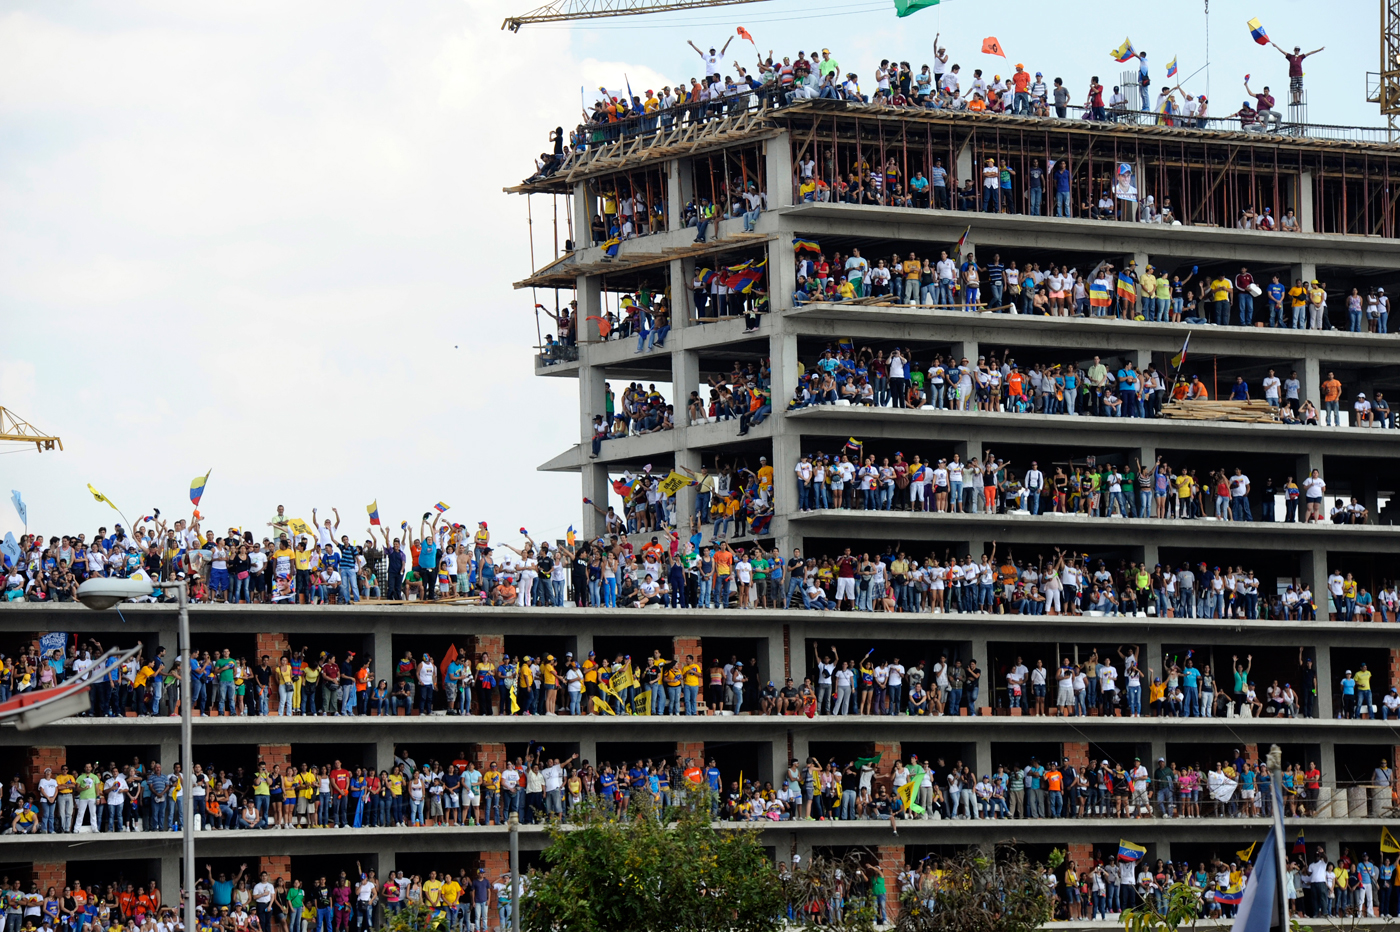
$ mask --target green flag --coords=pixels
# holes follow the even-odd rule
[[[854,763],[854,769],[858,770],[867,765],[874,767],[882,760],[880,754],[872,757],[867,757],[856,759]]]
[[[897,12],[897,16],[902,18],[922,9],[937,5],[941,0],[895,0],[895,4]]]

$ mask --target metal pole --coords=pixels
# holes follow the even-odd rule
[[[508,820],[509,849],[511,880],[511,916],[512,932],[520,932],[521,884],[519,865],[519,822],[518,813],[513,811]]]
[[[191,649],[186,582],[166,583],[163,588],[175,588],[178,594],[181,677],[181,795],[184,904],[184,922],[187,932],[196,930],[194,837],[193,830],[193,769],[190,664]]]
[[[1279,875],[1278,881],[1279,889],[1280,929],[1286,929],[1290,927],[1287,887],[1288,870],[1285,851],[1283,814],[1281,749],[1276,744],[1271,747],[1266,759],[1271,776],[1270,792],[1273,797],[1271,801],[1275,812],[1274,825],[1275,844]]]

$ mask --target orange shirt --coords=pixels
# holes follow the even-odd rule
[[[732,574],[734,558],[731,551],[722,550],[716,552],[713,557],[717,575],[722,576]]]
[[[1323,400],[1327,402],[1338,401],[1340,396],[1342,387],[1340,382],[1335,379],[1330,379],[1322,383],[1323,396]]]
[[[1049,790],[1053,792],[1062,790],[1063,782],[1063,775],[1057,770],[1052,770],[1046,773],[1046,778]]]
[[[1012,79],[1013,85],[1016,92],[1021,93],[1026,92],[1030,82],[1030,76],[1027,72],[1021,71],[1013,74]]]
[[[1007,383],[1009,394],[1013,396],[1021,396],[1023,388],[1023,377],[1018,371],[1014,371],[1007,376]]]
[[[1190,394],[1191,399],[1209,399],[1209,392],[1206,388],[1203,382],[1197,382],[1191,387]]]

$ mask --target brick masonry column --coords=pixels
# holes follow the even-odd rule
[[[701,637],[673,637],[673,656],[682,663],[687,655],[692,655],[705,668]]]
[[[886,908],[887,918],[892,924],[899,913],[899,875],[905,868],[905,855],[903,846],[878,846],[877,851],[878,864],[877,868],[884,878],[886,886]]]
[[[488,879],[493,883],[500,879],[509,869],[509,850],[483,851],[480,855],[479,866],[485,868]]]
[[[902,756],[900,743],[883,743],[875,742],[874,747],[874,754],[880,755],[880,760],[875,766],[875,781],[890,782],[894,762]]]
[[[1250,766],[1256,765],[1259,761],[1259,745],[1254,743],[1245,744],[1243,751],[1246,764]]]
[[[1088,751],[1088,744],[1083,742],[1065,742],[1062,746],[1062,755],[1066,764],[1073,767],[1082,772],[1089,764]]]
[[[488,768],[491,762],[504,763],[506,756],[506,746],[502,743],[479,743],[472,746],[471,754],[473,761],[479,770],[484,773]]]
[[[493,662],[499,663],[504,652],[504,635],[476,635],[465,640],[471,645],[473,662],[481,652],[486,652]]]
[[[679,741],[676,745],[676,759],[682,766],[687,758],[693,759],[697,765],[704,766],[706,762],[705,747],[703,742],[688,743]]]
[[[1093,845],[1086,843],[1069,843],[1066,848],[1067,859],[1075,868],[1076,872],[1081,874],[1092,867],[1093,859]]]
[[[257,659],[266,653],[275,667],[277,661],[285,651],[290,651],[289,641],[285,633],[258,633],[255,637]],[[252,661],[256,666],[257,660]]]
[[[291,857],[287,855],[260,856],[257,870],[260,875],[263,871],[268,873],[270,882],[275,883],[279,877],[289,880],[291,879]]]
[[[67,862],[34,862],[31,868],[32,878],[41,892],[47,891],[51,885],[61,891],[67,884]]]
[[[34,790],[46,767],[51,768],[55,777],[66,762],[66,747],[29,747],[27,756],[28,786]]]
[[[273,767],[280,765],[285,771],[291,760],[291,746],[287,744],[279,745],[258,745],[258,755],[266,764],[270,772]]]

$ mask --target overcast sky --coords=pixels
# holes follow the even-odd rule
[[[418,516],[441,499],[459,522],[489,521],[497,536],[559,535],[581,512],[578,479],[533,470],[577,439],[576,382],[532,377],[536,327],[529,296],[509,286],[531,270],[524,199],[500,192],[529,173],[551,127],[577,121],[580,89],[630,84],[636,92],[702,74],[686,39],[717,47],[741,25],[779,55],[826,46],[869,86],[880,57],[926,62],[935,30],[964,67],[1009,73],[1016,61],[1066,80],[1077,102],[1092,71],[1109,81],[1120,68],[1106,53],[1128,35],[1149,54],[1156,84],[1175,54],[1184,78],[1205,63],[1205,20],[1200,3],[1104,6],[1102,18],[1085,7],[1005,0],[994,8],[956,0],[897,21],[890,2],[769,2],[704,11],[501,32],[500,21],[536,0],[127,3],[10,2],[0,8],[0,403],[64,441],[63,453],[10,452],[0,457],[1,495],[18,488],[28,503],[31,529],[53,534],[94,530],[119,518],[85,491],[91,482],[135,520],[153,509],[187,514],[189,479],[214,468],[202,508],[211,526],[261,527],[280,503],[295,517],[338,506],[349,530],[361,533],[374,498],[387,525]],[[1283,58],[1251,43],[1244,21],[1257,14],[1280,45],[1328,46],[1307,68],[1312,122],[1376,125],[1380,117],[1364,99],[1366,69],[1376,68],[1376,3],[1347,0],[1321,8],[1295,0],[1216,0],[1211,13],[1211,95],[1217,114],[1239,107],[1244,73],[1279,90],[1287,84]],[[552,257],[552,206],[535,198],[536,262]],[[986,35],[999,36],[1007,61],[977,53]],[[750,65],[754,49],[736,38],[726,58]],[[21,529],[13,509],[0,504],[0,531]],[[1187,89],[1205,90],[1203,73]]]

